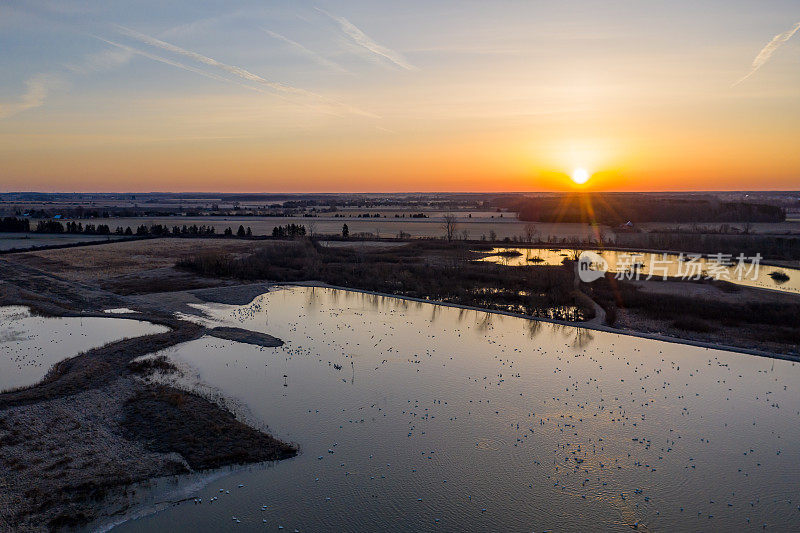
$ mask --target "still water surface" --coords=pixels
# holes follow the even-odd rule
[[[141,321],[125,319],[85,317],[49,317],[33,316],[27,307],[19,306],[0,307],[0,391],[34,384],[41,380],[54,364],[90,349],[125,338],[167,332],[168,328]]]
[[[642,531],[729,530],[800,530],[800,366],[793,363],[538,322],[501,315],[340,290],[298,287],[273,290],[245,306],[203,305],[211,323],[233,325],[276,335],[287,343],[281,348],[262,348],[206,337],[167,350],[169,357],[194,367],[202,380],[244,404],[252,418],[267,424],[275,435],[300,444],[301,454],[293,459],[230,473],[191,493],[203,503],[187,502],[121,525],[114,531],[295,531],[629,531],[636,522]]]
[[[760,264],[758,268],[748,272],[746,267],[741,278],[735,270],[737,262],[734,257],[732,266],[724,267],[722,271],[715,270],[717,262],[704,256],[698,259],[699,271],[693,270],[679,254],[670,254],[628,251],[598,250],[591,250],[604,258],[608,263],[610,272],[631,272],[631,264],[638,263],[639,279],[645,280],[651,272],[655,279],[662,279],[665,274],[669,277],[681,277],[685,273],[706,275],[740,285],[789,292],[800,293],[800,270]],[[492,249],[487,256],[477,260],[512,266],[559,265],[567,258],[572,259],[575,253],[572,249],[514,248],[501,247]],[[769,275],[777,271],[788,275],[788,280],[781,279],[775,280]],[[516,253],[516,255],[496,255],[499,253]],[[630,276],[624,279],[635,279]]]

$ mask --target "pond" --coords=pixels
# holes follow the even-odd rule
[[[689,266],[688,255],[670,254],[628,251],[598,250],[589,250],[598,254],[607,261],[610,272],[632,272],[631,266],[638,263],[639,276],[643,281],[652,272],[655,279],[661,279],[665,274],[670,277],[679,277],[684,273],[702,273],[701,275],[714,274],[717,263],[706,256],[700,257]],[[770,266],[762,264],[740,280],[736,270],[736,261],[734,257],[733,265],[725,267],[719,272],[720,279],[740,285],[789,292],[800,293],[800,270],[788,268]],[[559,265],[566,259],[574,259],[576,250],[556,248],[503,248],[494,248],[484,257],[476,260],[512,266]],[[786,277],[774,274],[778,272],[783,273]],[[578,255],[582,250],[577,250]]]
[[[277,335],[287,343],[279,348],[264,348],[205,337],[162,352],[181,365],[190,365],[201,381],[234,400],[244,417],[269,426],[271,433],[300,445],[301,454],[294,459],[226,472],[204,487],[191,489],[192,500],[119,525],[114,531],[298,530],[303,531],[532,531],[629,531],[637,523],[640,530],[761,530],[762,524],[783,530],[800,529],[800,365],[790,362],[632,337],[435,304],[326,288],[286,287],[262,295],[246,306],[200,305],[209,324],[235,326]]]
[[[109,318],[81,317],[47,317],[33,316],[27,307],[19,306],[0,307],[0,391],[32,385],[40,381],[54,364],[88,350],[117,340],[168,331],[168,328],[136,320]]]

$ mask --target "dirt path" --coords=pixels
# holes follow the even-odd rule
[[[594,318],[584,322],[583,325],[590,326],[594,327],[604,325],[606,324],[606,311],[598,304],[590,298],[592,304],[595,311],[595,315]]]

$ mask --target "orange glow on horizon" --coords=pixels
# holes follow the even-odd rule
[[[0,136],[0,157],[5,162],[0,170],[0,191],[40,190],[44,191],[305,192],[523,192],[596,191],[741,190],[764,188],[790,190],[796,188],[796,168],[800,168],[800,152],[790,148],[793,138],[788,135],[777,142],[752,137],[742,141],[726,137],[710,144],[702,133],[665,137],[660,143],[619,135],[615,138],[591,137],[558,140],[559,131],[533,136],[522,130],[477,132],[448,130],[434,135],[400,127],[390,132],[376,131],[371,123],[351,126],[348,135],[337,135],[338,124],[321,125],[323,133],[225,137],[226,128],[209,132],[208,137],[182,138],[168,131],[162,139],[144,133],[98,136],[62,131]],[[579,185],[570,176],[575,168],[587,168],[591,178]]]

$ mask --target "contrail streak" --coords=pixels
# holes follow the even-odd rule
[[[282,94],[309,98],[352,113],[379,119],[378,116],[351,106],[337,102],[326,97],[313,92],[268,80],[243,68],[226,64],[209,57],[177,46],[125,27],[118,26],[119,32],[143,43],[173,53],[186,57],[203,64],[214,67],[245,80],[268,88],[277,93]],[[214,75],[207,72],[176,62],[169,63],[163,57],[157,60],[194,72],[216,79],[233,81],[223,77]],[[244,86],[253,89],[250,85],[240,84]]]
[[[143,43],[180,55],[187,57],[204,64],[218,68],[248,81],[254,82],[268,87],[276,91],[293,94],[307,96],[312,96],[316,98],[325,98],[312,92],[286,85],[281,83],[269,81],[260,76],[240,67],[226,64],[206,56],[177,46],[160,40],[154,37],[140,33],[125,27],[119,26],[120,32]]]
[[[791,38],[800,28],[800,22],[797,22],[792,29],[777,35],[763,48],[752,62],[751,69],[747,74],[732,85],[735,86],[741,83],[750,77],[769,60],[772,55],[780,46]]]
[[[344,33],[350,37],[355,43],[375,54],[382,57],[403,68],[409,70],[418,70],[418,68],[408,62],[401,54],[382,45],[376,42],[348,20],[343,17],[336,16],[320,8],[315,9],[326,15],[336,22]]]
[[[159,62],[187,71],[218,81],[235,84],[261,93],[267,93],[267,91],[252,86],[237,82],[228,78],[204,71],[200,69],[141,50],[122,44],[96,36],[93,36],[97,39],[110,45],[121,49],[147,58]]]
[[[119,43],[96,36],[92,36],[110,45],[140,56],[190,72],[218,81],[226,83],[230,83],[259,93],[272,95],[293,103],[296,103],[284,96],[262,88],[257,86],[254,86],[211,73],[205,71],[182,63]],[[330,114],[341,116],[334,112],[322,109],[318,109],[319,111]]]
[[[346,70],[339,65],[325,58],[301,44],[273,31],[261,28],[262,30],[270,36],[287,44],[303,55],[323,66],[341,72],[346,72]]]

